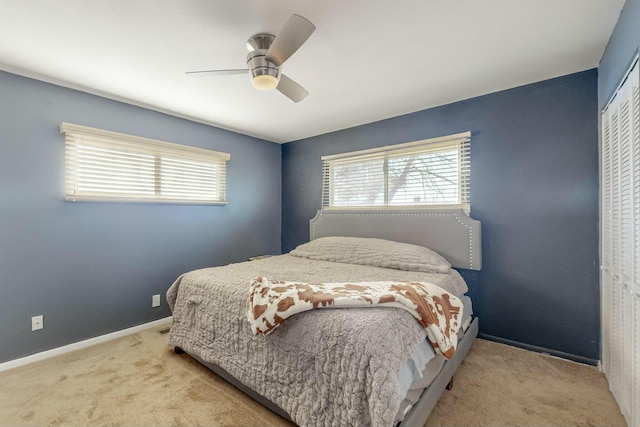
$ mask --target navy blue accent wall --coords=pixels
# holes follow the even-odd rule
[[[168,316],[170,312],[163,296],[177,275],[192,269],[244,260],[253,255],[280,252],[281,196],[281,149],[280,145],[0,71],[0,344],[0,362],[31,354]],[[58,132],[62,121],[231,153],[227,206],[206,206],[153,204],[64,202],[64,136]],[[44,314],[44,330],[31,332],[31,316]],[[162,307],[151,308],[152,294],[162,294]]]
[[[640,0],[626,0],[625,4],[600,62],[598,83],[599,105],[601,111],[609,100],[637,54],[640,48]]]
[[[309,239],[308,222],[320,207],[321,189],[321,156],[468,131],[472,132],[472,183],[471,192],[472,216],[483,223],[483,269],[473,280],[474,306],[482,333],[531,346],[535,346],[589,359],[599,359],[598,216],[598,135],[597,70],[574,74],[287,144],[283,145],[282,170],[282,250],[288,251]]]

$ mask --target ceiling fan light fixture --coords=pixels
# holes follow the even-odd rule
[[[250,71],[252,84],[256,89],[266,91],[275,89],[278,85],[280,76],[280,67],[267,59],[266,56],[268,49],[274,38],[274,36],[266,34],[258,34],[249,39],[247,43],[247,48],[249,51],[247,55],[247,66]]]
[[[263,91],[271,90],[275,89],[278,85],[279,81],[276,77],[266,74],[261,75],[257,75],[252,78],[252,83],[254,87],[259,90],[265,90]]]
[[[301,15],[293,14],[280,30],[277,37],[271,34],[263,33],[255,34],[248,39],[246,44],[247,54],[247,69],[205,70],[201,71],[187,72],[187,74],[214,73],[219,75],[232,74],[242,74],[249,71],[253,88],[265,91],[276,89],[292,101],[298,103],[310,94],[303,87],[285,75],[281,73],[281,67],[284,62],[295,53],[315,30],[315,25]]]

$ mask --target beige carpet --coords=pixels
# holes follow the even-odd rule
[[[287,422],[265,409],[185,355],[176,356],[166,344],[166,336],[158,333],[161,328],[154,328],[140,333],[58,357],[0,373],[0,426],[286,426]],[[454,389],[446,391],[427,422],[426,426],[625,426],[624,421],[608,389],[605,378],[595,368],[561,360],[478,339],[456,375]]]

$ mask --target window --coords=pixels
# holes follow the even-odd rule
[[[60,129],[65,135],[66,180],[65,199],[69,201],[126,201],[207,204],[226,204],[226,163],[231,158],[229,154],[97,129],[61,122]]]
[[[323,194],[322,205],[323,209],[353,207],[459,207],[470,213],[469,189],[470,185],[470,132],[379,148],[322,157],[323,165]]]

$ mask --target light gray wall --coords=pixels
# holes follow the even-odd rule
[[[0,72],[0,362],[9,360],[165,317],[171,315],[163,295],[178,275],[192,269],[244,260],[251,255],[280,252],[281,190],[281,149],[280,145],[7,73]],[[64,202],[64,136],[59,133],[59,124],[63,121],[230,153],[227,207],[153,204]],[[31,316],[44,314],[44,330],[31,333]],[[152,294],[162,294],[162,307],[151,308]]]

